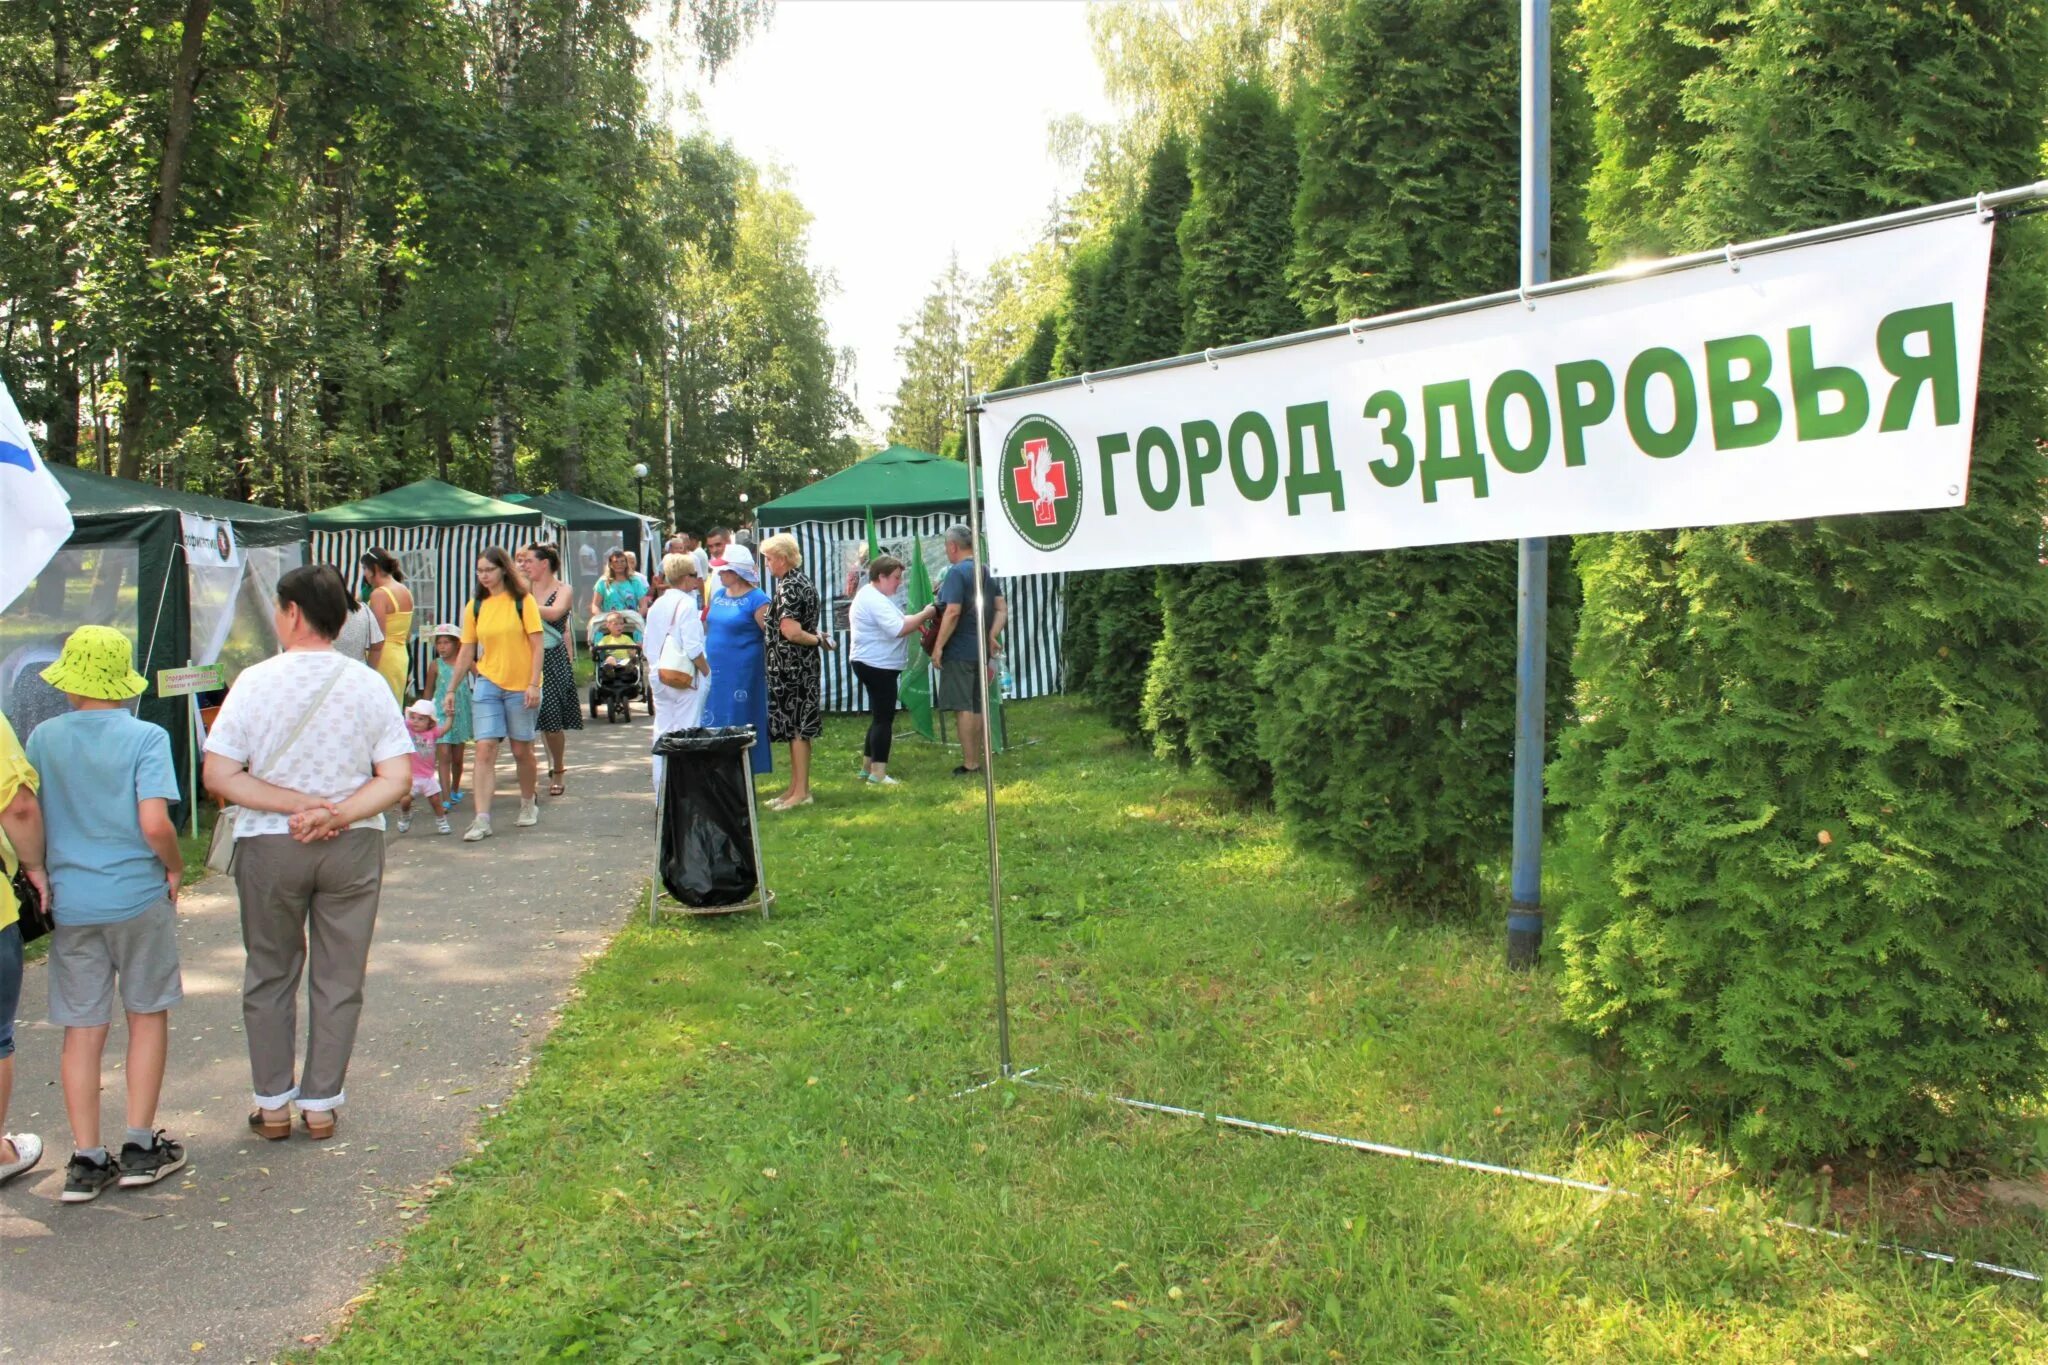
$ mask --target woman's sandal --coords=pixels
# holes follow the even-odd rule
[[[550,769],[550,776],[549,793],[551,797],[559,797],[565,794],[565,787],[564,778],[566,774],[566,768]]]
[[[289,1109],[282,1120],[270,1120],[265,1117],[263,1112],[260,1108],[251,1112],[248,1117],[248,1123],[251,1130],[266,1141],[281,1141],[289,1138],[292,1130]]]
[[[300,1117],[308,1137],[315,1141],[323,1141],[332,1138],[336,1132],[337,1122],[332,1111],[309,1111],[301,1110]],[[316,1118],[324,1121],[316,1122]]]

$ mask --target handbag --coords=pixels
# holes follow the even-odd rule
[[[25,866],[17,866],[11,878],[11,885],[18,904],[21,941],[24,945],[50,933],[53,927],[53,921],[38,889],[28,877]]]
[[[209,870],[224,873],[232,872],[239,841],[235,832],[243,809],[234,805],[224,805],[212,830],[205,864]],[[315,695],[283,742],[266,760],[263,766],[274,769],[276,764],[300,738],[311,719],[328,697],[344,671],[344,667],[337,667]]]

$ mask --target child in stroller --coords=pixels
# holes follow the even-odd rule
[[[593,645],[596,673],[589,695],[591,719],[598,718],[601,705],[610,724],[630,720],[632,700],[643,695],[645,671],[639,640],[630,630],[623,614],[614,610],[604,618],[603,633],[597,637]]]

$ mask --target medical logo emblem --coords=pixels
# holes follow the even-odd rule
[[[998,499],[1011,525],[1025,541],[1039,550],[1057,550],[1070,540],[1079,523],[1083,501],[1083,482],[1079,456],[1072,440],[1062,427],[1048,418],[1034,414],[1018,421],[1011,429],[1003,447],[998,473]]]

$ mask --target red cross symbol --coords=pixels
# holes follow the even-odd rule
[[[1051,526],[1057,522],[1056,503],[1068,496],[1065,462],[1051,459],[1048,439],[1025,440],[1022,447],[1023,461],[1013,472],[1015,495],[1018,501],[1032,503],[1034,510],[1034,523],[1039,526]]]

